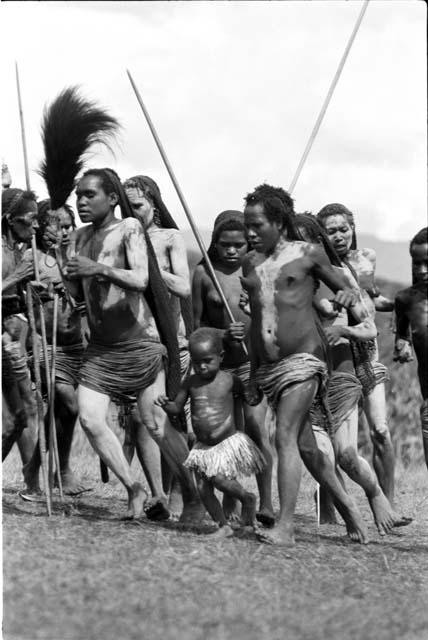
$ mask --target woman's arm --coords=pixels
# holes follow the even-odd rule
[[[171,268],[171,272],[161,269],[161,273],[164,281],[169,291],[179,297],[185,298],[189,296],[191,291],[189,270],[187,257],[187,253],[184,241],[178,230],[172,230],[172,242],[169,254]]]

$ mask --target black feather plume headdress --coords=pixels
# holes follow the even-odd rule
[[[42,138],[44,149],[44,159],[40,167],[39,173],[45,181],[51,202],[51,209],[56,210],[65,204],[74,187],[76,177],[83,168],[86,153],[93,144],[100,143],[110,148],[109,141],[120,130],[120,125],[117,119],[109,115],[106,110],[99,107],[95,103],[80,96],[78,87],[70,87],[63,90],[57,97],[44,111],[41,128]]]

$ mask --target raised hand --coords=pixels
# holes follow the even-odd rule
[[[229,326],[225,334],[227,339],[229,340],[241,342],[245,339],[245,326],[243,322],[234,322],[229,324]]]

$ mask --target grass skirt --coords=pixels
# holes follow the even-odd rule
[[[333,421],[331,433],[334,434],[339,428],[349,417],[357,405],[362,393],[362,386],[354,374],[346,372],[333,372],[329,381],[327,398]]]
[[[217,444],[211,446],[196,442],[183,465],[188,468],[195,471],[201,475],[210,478],[220,474],[229,479],[234,479],[240,475],[249,476],[255,473],[262,471],[266,464],[266,462],[261,452],[251,439],[242,432],[237,432]]]

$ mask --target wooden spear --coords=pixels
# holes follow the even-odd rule
[[[214,285],[221,299],[227,314],[231,322],[235,322],[233,314],[216,275],[204,243],[177,180],[159,137],[137,87],[129,70],[126,70],[132,87],[146,120],[167,170],[169,174],[193,232],[200,249],[206,265],[212,279]],[[246,354],[248,354],[245,343],[241,343]]]
[[[295,187],[307,158],[317,135],[337,84],[350,51],[368,6],[369,0],[365,0],[343,54],[326,96],[319,114],[309,138],[289,188],[288,191],[291,195]]]
[[[24,165],[27,191],[31,189],[30,185],[28,155],[26,141],[24,115],[21,94],[19,73],[17,61],[15,63],[16,79],[22,141],[23,149]],[[43,303],[39,298],[38,304],[38,308],[40,320],[42,343],[45,365],[46,376],[45,375],[49,406],[49,412],[51,409],[51,380],[49,374],[49,365],[45,317]],[[40,284],[40,277],[37,250],[35,236],[33,235],[31,240],[31,244],[35,275],[36,282]],[[44,441],[44,450],[46,455],[46,443],[44,430],[44,426],[39,431],[39,442],[41,437]],[[45,491],[49,496],[49,505],[51,502],[51,494],[46,473]],[[31,309],[33,320],[34,318],[33,296],[31,295],[28,299]],[[50,443],[50,447],[54,448],[56,439]],[[56,450],[56,458],[59,454]],[[27,286],[27,296],[29,291]],[[34,323],[34,332],[35,330],[35,321]],[[39,376],[40,374],[40,365],[39,367]],[[39,428],[41,423],[39,422]]]
[[[58,316],[59,294],[55,292],[53,303],[53,318],[52,341],[52,352],[50,377],[51,395],[49,406],[49,480],[50,490],[52,493],[54,481],[54,462],[55,464],[60,497],[63,502],[64,500],[59,456],[57,438],[55,419],[55,389],[56,367],[57,334],[58,324]]]
[[[31,284],[27,282],[26,289],[26,298],[27,310],[31,334],[34,368],[34,372],[36,388],[36,398],[38,413],[38,440],[40,453],[43,481],[45,489],[47,512],[50,517],[52,513],[51,506],[51,493],[49,489],[48,476],[48,472],[46,464],[46,441],[44,423],[44,412],[42,396],[42,390],[40,370],[39,345],[37,338],[36,326],[34,312],[34,304]]]

